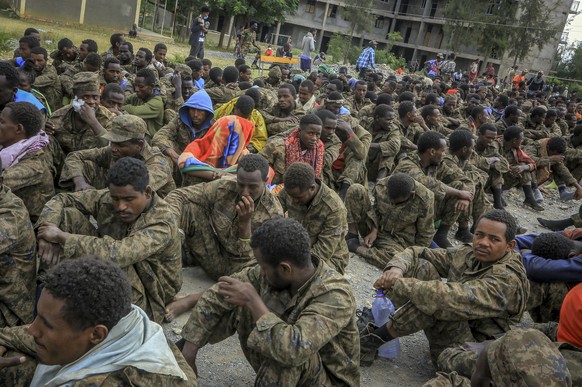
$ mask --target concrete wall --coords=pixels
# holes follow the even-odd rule
[[[23,17],[28,17],[54,21],[59,21],[72,24],[79,24],[79,23],[111,27],[116,28],[122,31],[128,30],[134,24],[136,17],[139,13],[140,0],[59,0],[55,1],[41,0],[19,0],[17,6],[18,10],[24,9]],[[83,1],[85,4],[84,15],[81,15]]]

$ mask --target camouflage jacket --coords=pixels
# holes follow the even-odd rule
[[[472,155],[471,154],[470,162],[478,168],[487,173],[493,170],[503,174],[509,172],[509,163],[505,157],[499,152],[501,147],[499,142],[495,141],[494,142],[481,151],[478,151],[476,147]],[[500,160],[492,164],[489,164],[487,159],[492,157],[496,157]]]
[[[159,322],[163,320],[166,306],[180,290],[182,283],[181,239],[179,234],[178,221],[166,202],[154,194],[150,207],[143,212],[133,224],[125,224],[113,215],[113,206],[109,191],[105,189],[59,194],[47,203],[37,223],[48,222],[60,225],[68,206],[75,208],[85,215],[92,215],[96,220],[98,237],[76,234],[71,236],[63,246],[62,258],[72,259],[88,255],[96,255],[115,262],[125,270],[132,285],[132,302],[144,310],[153,321]]]
[[[440,201],[445,197],[446,191],[446,184],[440,180],[439,166],[430,166],[425,169],[421,166],[418,153],[414,152],[400,160],[393,173],[404,173],[409,175],[416,181],[420,183],[434,193],[435,197],[435,201]]]
[[[444,157],[437,170],[438,178],[444,183],[455,188],[469,191],[475,193],[476,186],[480,183],[484,184],[487,180],[480,170],[467,161],[462,161],[456,156],[449,153],[444,156]]]
[[[375,200],[374,208],[369,215],[378,230],[378,241],[385,239],[396,240],[401,246],[413,246],[428,247],[432,240],[435,232],[434,223],[434,194],[420,183],[415,181],[414,195],[403,203],[395,205],[389,200],[387,184],[389,178],[384,178],[379,180],[374,188],[373,193]]]
[[[510,330],[510,322],[520,319],[525,310],[529,293],[529,282],[519,253],[512,251],[504,255],[501,259],[486,268],[475,258],[472,245],[465,245],[457,249],[434,249],[415,247],[408,248],[389,262],[386,269],[393,267],[400,268],[406,277],[414,271],[420,258],[430,262],[442,277],[448,279],[446,283],[440,280],[424,281],[414,278],[406,278],[398,279],[393,289],[394,294],[410,301],[425,314],[433,316],[438,320],[449,321],[468,320],[474,337],[479,341],[490,339],[495,335]]]
[[[60,80],[55,67],[47,64],[41,72],[36,74],[36,76],[33,86],[45,96],[50,106],[52,111],[54,111],[62,107],[62,93]]]
[[[272,168],[274,172],[274,176],[272,180],[272,184],[279,184],[283,183],[283,176],[287,167],[286,164],[286,153],[285,138],[277,136],[267,141],[265,147],[259,152],[262,156],[266,158]]]
[[[238,83],[229,83],[231,84],[222,85],[206,90],[211,99],[214,109],[216,109],[228,102],[234,98],[244,95],[244,91],[243,93],[238,86]]]
[[[424,133],[424,129],[417,123],[412,123],[406,129],[399,118],[395,118],[393,122],[396,125],[400,132],[401,144],[400,152],[406,152],[415,149],[410,145],[416,145],[421,134]]]
[[[255,370],[259,369],[261,362],[265,359],[279,363],[281,368],[296,367],[307,361],[313,355],[318,353],[325,371],[334,386],[360,386],[359,355],[359,341],[355,318],[355,302],[349,282],[326,264],[315,258],[314,262],[317,267],[312,277],[298,290],[297,294],[291,294],[288,289],[275,291],[267,282],[258,265],[244,269],[232,276],[241,281],[251,283],[261,297],[269,310],[254,323],[247,320],[247,324],[238,324],[236,328],[244,353]],[[230,314],[237,313],[237,307],[225,301],[224,297],[218,295],[218,285],[214,285],[202,295],[184,328],[182,335],[188,341],[200,347],[206,345],[215,333],[225,338],[235,333],[235,327],[231,327],[227,332],[212,332],[221,322],[228,319]]]
[[[179,219],[184,206],[189,203],[197,204],[204,209],[208,217],[208,227],[212,228],[224,254],[228,256],[239,257],[248,257],[253,255],[248,242],[239,240],[239,232],[238,215],[235,207],[241,198],[237,190],[237,180],[224,178],[210,182],[177,189],[171,192],[166,199],[175,215]],[[283,215],[283,210],[276,196],[272,194],[270,190],[265,189],[264,194],[256,201],[251,220],[251,229],[255,230],[267,220]],[[181,222],[190,222],[187,218]]]
[[[371,105],[375,107],[375,105],[370,99],[366,98],[364,98],[360,101],[356,101],[355,96],[356,95],[353,95],[347,99],[346,104],[348,109],[352,115],[358,117],[360,111],[367,106]]]
[[[297,128],[299,126],[299,122],[302,116],[305,115],[305,111],[301,109],[294,108],[289,114],[282,112],[276,103],[270,111],[260,110],[261,114],[263,115],[269,137],[288,130]],[[288,121],[274,123],[274,118],[283,118],[286,117],[291,117],[292,119]]]
[[[347,231],[347,211],[341,199],[332,189],[318,181],[320,188],[308,206],[298,205],[287,195],[285,189],[280,191],[278,197],[287,216],[300,222],[306,229],[310,236],[313,255],[321,259],[342,274],[349,261],[349,254],[345,238]]]
[[[173,166],[167,158],[161,154],[159,150],[151,146],[144,142],[141,152],[135,158],[144,161],[149,173],[149,184],[154,191],[162,198],[177,187],[172,176],[173,170]],[[90,162],[106,171],[116,162],[112,158],[110,146],[100,148],[83,150],[69,153],[66,158],[64,167],[61,174],[60,183],[71,181],[74,177],[85,176],[83,172],[85,162]],[[108,188],[106,187],[94,187],[98,189]],[[91,181],[87,183],[93,185]]]
[[[68,105],[54,112],[49,121],[53,123],[55,127],[55,131],[54,135],[64,153],[67,154],[74,151],[99,147],[107,145],[108,141],[96,135],[92,129],[87,125],[78,128],[76,125],[76,114],[73,109],[72,105]],[[111,120],[117,116],[103,106],[99,106],[95,112],[97,120],[105,129],[109,128]]]
[[[181,154],[184,150],[194,139],[203,137],[207,132],[209,128],[203,131],[197,132],[197,136],[195,138],[189,127],[183,123],[180,117],[177,117],[156,132],[152,139],[152,146],[158,147],[162,151],[169,148],[174,150],[176,153]]]
[[[572,175],[566,166],[564,162],[555,163],[551,163],[548,154],[542,150],[543,145],[541,141],[534,141],[524,148],[525,152],[536,162],[536,169],[548,168],[551,173],[560,178],[561,181],[570,186],[578,182],[576,180]],[[540,184],[544,182],[540,182]]]
[[[23,202],[17,196],[13,194],[7,186],[1,186],[0,191],[0,227],[2,231],[0,235],[0,259],[2,263],[2,280],[0,284],[0,327],[15,326],[32,322],[35,303],[36,275],[36,239],[28,213],[24,207]]]
[[[391,171],[394,165],[394,159],[401,149],[401,138],[400,133],[396,125],[392,125],[388,131],[381,131],[375,132],[373,123],[369,128],[372,138],[371,143],[376,143],[380,145],[381,160],[378,169],[385,169],[389,172]],[[369,153],[369,157],[372,158],[372,153],[377,151],[373,151]]]
[[[2,175],[4,184],[11,189],[13,193],[23,201],[29,214],[31,221],[35,222],[42,210],[45,203],[51,199],[55,194],[53,178],[54,174],[52,160],[47,152],[47,148],[31,152],[27,154],[16,164],[9,167],[3,171]]]

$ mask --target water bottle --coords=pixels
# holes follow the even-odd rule
[[[393,313],[395,309],[393,304],[390,299],[385,296],[383,290],[377,290],[375,298],[372,305],[372,312],[374,319],[376,325],[380,327],[386,324]],[[378,350],[378,356],[389,359],[397,357],[401,352],[400,340],[397,338],[383,344]]]

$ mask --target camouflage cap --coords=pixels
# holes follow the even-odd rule
[[[571,376],[565,360],[557,348],[542,332],[532,329],[516,329],[508,332],[501,338],[494,341],[487,349],[487,357],[493,380],[497,386],[572,386]]]
[[[73,90],[78,91],[92,91],[99,90],[100,85],[98,73],[94,72],[79,72],[73,76]]]
[[[188,66],[184,64],[176,64],[175,67],[175,71],[179,73],[182,79],[185,79],[192,78],[192,69]]]
[[[111,122],[111,129],[101,137],[114,143],[125,142],[134,139],[144,139],[147,131],[147,125],[143,119],[133,115],[126,114],[115,117]]]
[[[282,72],[280,67],[279,66],[275,66],[269,70],[268,76],[272,78],[274,78],[281,79],[282,75]]]

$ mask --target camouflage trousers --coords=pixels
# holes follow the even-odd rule
[[[564,298],[570,289],[566,283],[543,283],[535,282],[530,280],[530,293],[528,298],[526,311],[528,311],[533,321],[537,323],[546,323],[552,321],[558,321],[561,307]]]
[[[339,170],[331,168],[332,171],[333,185],[329,186],[339,188],[344,183],[349,185],[360,184],[367,186],[367,172],[364,160],[359,160],[349,154],[345,161],[343,168]]]
[[[371,181],[376,181],[380,169],[386,169],[388,174],[391,172],[394,167],[394,156],[384,156],[380,150],[370,149],[366,163],[367,173],[368,179]]]
[[[516,177],[510,173],[503,174],[504,186],[508,189],[516,187],[521,187],[530,183],[535,180],[532,173],[526,171]]]
[[[348,224],[355,224],[360,236],[365,237],[370,233],[374,224],[370,214],[373,210],[367,189],[363,186],[359,184],[353,184],[347,191],[345,204],[346,204]],[[377,238],[371,248],[361,255],[367,262],[383,270],[393,257],[404,250],[408,246],[404,246],[390,236],[379,230]]]
[[[452,226],[457,220],[461,214],[461,212],[455,209],[456,204],[459,198],[447,195],[443,197],[439,197],[438,195],[435,195],[435,221],[440,220],[440,226]]]
[[[459,224],[468,224],[472,217],[473,223],[474,226],[481,215],[492,207],[491,203],[489,201],[486,196],[482,185],[478,184],[475,188],[475,192],[473,200],[471,201],[470,208],[465,212],[460,213],[458,220]]]
[[[328,376],[322,363],[319,353],[315,352],[300,365],[296,367],[285,367],[249,347],[248,340],[250,334],[256,327],[256,323],[247,307],[235,307],[230,313],[223,315],[219,324],[213,328],[213,333],[207,341],[211,344],[215,344],[237,333],[239,338],[242,351],[256,373],[255,386],[329,386],[333,385]],[[184,331],[189,331],[185,328],[191,321],[187,321]]]
[[[253,261],[251,256],[235,257],[226,253],[220,244],[215,231],[210,222],[210,217],[205,208],[193,203],[188,203],[182,208],[182,212],[180,226],[186,236],[183,245],[183,265],[188,266],[198,265],[204,270],[209,277],[215,280],[222,276],[233,274],[239,271]]]
[[[503,174],[496,170],[490,168],[489,173],[489,177],[485,185],[484,190],[487,191],[495,187],[502,187],[504,183],[504,181]]]
[[[408,300],[396,297],[389,291],[388,296],[393,302],[397,309],[391,318],[393,326],[397,331],[399,336],[406,336],[417,332],[423,330],[429,342],[431,359],[436,368],[437,360],[442,351],[449,347],[459,346],[468,341],[473,342],[477,341],[473,335],[468,320],[439,320],[434,317],[423,312]],[[419,259],[418,265],[412,273],[406,273],[406,277],[416,278],[424,281],[437,280],[441,280],[439,273],[431,263],[423,259]],[[429,298],[426,303],[432,302]]]

